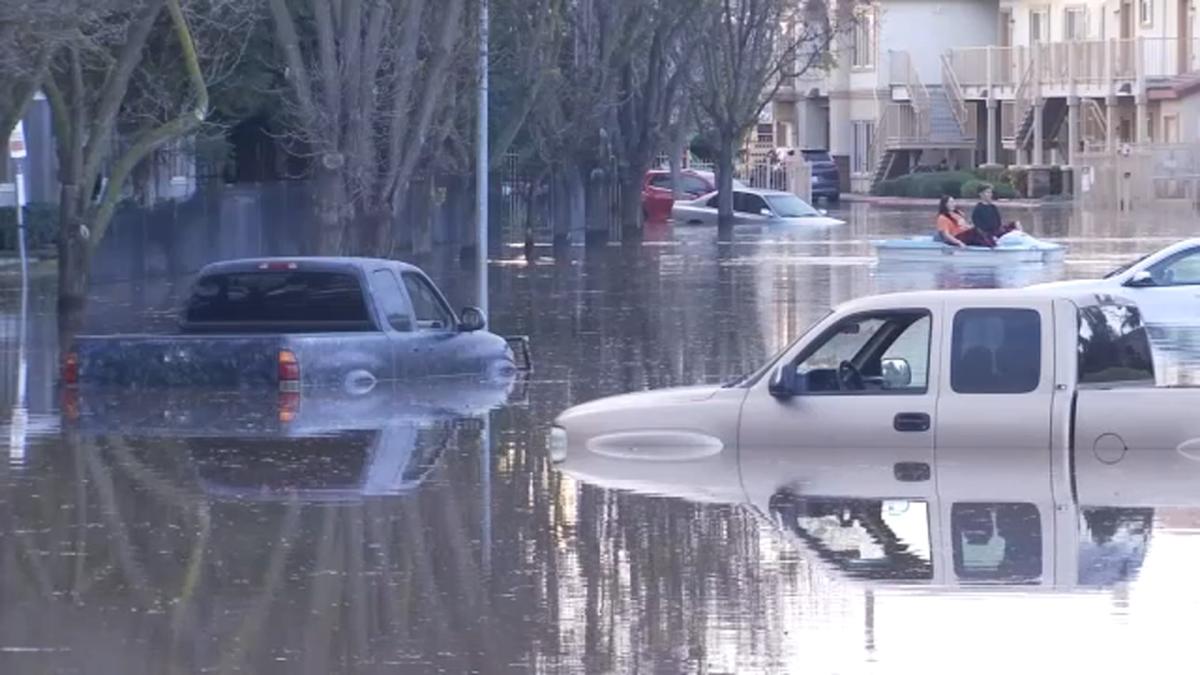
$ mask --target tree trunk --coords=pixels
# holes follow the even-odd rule
[[[718,241],[731,241],[734,221],[733,199],[734,143],[732,139],[722,137],[719,142],[717,176],[719,194],[718,229]]]
[[[597,169],[590,172],[586,184],[586,206],[585,245],[606,245],[610,238],[610,220],[611,216],[609,200],[610,192],[609,186],[611,181],[610,177],[601,170]]]
[[[345,253],[348,247],[347,237],[349,233],[343,216],[345,189],[339,172],[318,166],[316,170],[316,189],[314,201],[316,235],[311,240],[316,242],[318,255],[339,255]]]
[[[637,242],[641,240],[643,234],[644,216],[641,195],[641,189],[644,176],[649,165],[648,161],[643,165],[631,166],[621,174],[619,216],[622,228],[623,241]]]
[[[681,122],[673,135],[672,141],[670,145],[670,166],[673,194],[673,200],[678,201],[684,197],[681,183],[684,155],[686,148],[686,126]]]
[[[82,312],[87,298],[90,267],[90,245],[88,240],[83,237],[80,209],[81,202],[78,185],[65,183],[61,186],[60,199],[58,260],[59,292],[59,312],[66,314],[77,314]]]

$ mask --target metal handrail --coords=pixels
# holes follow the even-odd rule
[[[943,89],[947,92],[947,97],[953,114],[964,136],[973,135],[974,127],[970,123],[969,110],[966,103],[962,87],[955,73],[948,54],[943,53],[941,57]]]

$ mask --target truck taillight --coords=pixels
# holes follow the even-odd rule
[[[299,363],[295,354],[288,350],[280,350],[278,358],[278,377],[281,388],[292,389],[298,387],[301,379]]]
[[[62,365],[62,383],[69,385],[73,385],[78,384],[79,378],[79,363],[77,353],[71,352],[63,356]]]

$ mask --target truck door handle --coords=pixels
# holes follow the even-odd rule
[[[929,415],[924,413],[898,413],[894,419],[894,429],[899,432],[920,432],[929,431],[931,424],[931,420]]]
[[[922,482],[930,480],[931,476],[931,468],[929,464],[921,462],[901,462],[894,465],[894,475],[897,480],[903,482]]]

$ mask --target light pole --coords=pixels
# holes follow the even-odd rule
[[[488,247],[488,194],[489,144],[488,140],[489,62],[489,0],[480,0],[480,12],[479,23],[480,41],[478,58],[479,78],[477,128],[477,197],[476,201],[477,231],[476,253],[478,285],[478,305],[485,317],[489,316]],[[492,491],[491,476],[490,413],[485,412],[481,432],[480,459],[482,489],[481,493],[481,565],[485,575],[490,574],[492,521],[491,516]]]
[[[488,67],[489,63],[489,0],[480,0],[480,8],[479,29],[480,33],[479,60],[479,74],[477,136],[476,214],[477,218],[476,246],[478,284],[478,305],[487,317],[489,308],[488,295],[488,199],[489,178],[488,174],[489,162],[488,115],[489,81]]]

